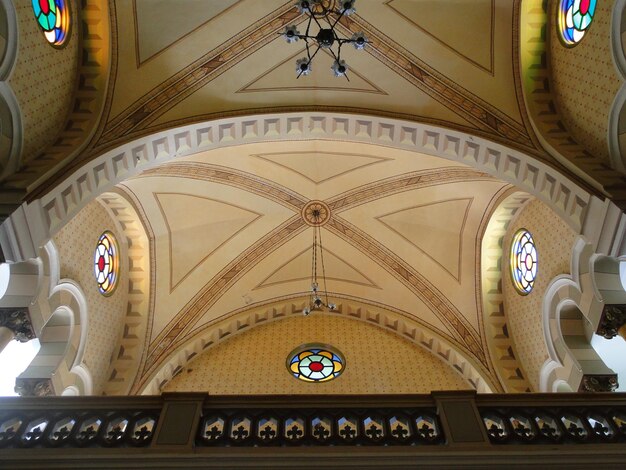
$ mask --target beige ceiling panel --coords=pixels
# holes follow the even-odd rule
[[[463,232],[472,200],[471,198],[460,198],[423,204],[385,214],[376,218],[390,229],[417,248],[439,265],[458,281],[460,281],[460,267]]]
[[[510,0],[458,0],[452,1],[430,0],[381,0],[358,2],[358,14],[365,20],[428,66],[443,74],[454,82],[502,111],[516,121],[521,122],[515,88],[513,60],[511,41],[517,27],[513,19],[514,2]]]
[[[304,198],[325,200],[349,190],[369,183],[409,172],[440,168],[458,167],[459,163],[413,152],[387,148],[361,143],[342,143],[339,151],[336,143],[316,140],[297,142],[281,142],[279,147],[274,143],[263,143],[227,148],[206,152],[181,159],[178,161],[200,162],[223,166],[250,173],[301,194]]]
[[[124,78],[115,82],[113,98],[109,119],[115,117],[129,105],[187,66],[249,26],[284,4],[284,0],[243,1],[169,0],[139,0],[139,18],[135,10],[135,2],[128,0],[115,2],[115,17],[117,24],[117,76]],[[191,18],[187,12],[185,16],[178,12],[193,10],[192,5],[202,5]],[[172,27],[172,22],[176,23],[178,27]],[[163,4],[159,9],[156,4]]]
[[[340,213],[341,217],[392,250],[398,258],[404,260],[452,302],[474,327],[478,328],[478,318],[475,300],[475,269],[477,233],[485,216],[485,210],[504,186],[501,182],[480,181],[437,185],[393,195],[356,206]]]
[[[180,311],[182,307],[228,264],[243,251],[294,215],[293,211],[269,199],[225,184],[183,178],[159,177],[133,179],[125,183],[122,189],[130,190],[141,203],[155,237],[156,292],[154,321],[152,332],[153,338]],[[175,236],[173,245],[168,230],[168,217],[185,225],[183,231]],[[154,193],[169,193],[164,199],[166,210],[165,214]],[[173,292],[170,287],[171,280],[178,281]],[[193,246],[183,246],[186,240],[193,240]],[[214,212],[203,213],[207,208]]]
[[[324,247],[332,252],[340,255],[343,260],[350,260],[350,272],[339,263],[329,262],[340,268],[336,273],[329,265],[326,270],[329,300],[333,299],[333,293],[364,300],[404,312],[413,316],[437,331],[449,333],[439,316],[432,312],[413,293],[375,261],[359,250],[323,228],[322,233]],[[278,272],[288,263],[304,251],[310,252],[313,230],[309,228],[271,253],[260,263],[256,265],[219,299],[194,327],[194,329],[228,313],[249,307],[255,304],[262,304],[286,297],[310,292],[311,256],[303,256],[298,267],[303,270],[298,274],[294,265],[291,274],[296,275],[302,279],[296,281],[271,284],[261,288],[256,288],[266,281],[268,276]],[[367,278],[366,282],[358,283],[343,279],[336,279],[344,276],[355,277],[354,271]],[[370,280],[375,286],[368,285]],[[318,268],[318,276],[322,272]]]
[[[154,193],[155,197],[167,226],[170,250],[170,289],[174,290],[180,283],[196,269],[213,253],[259,218],[261,214],[240,207],[234,204],[223,202],[219,200],[190,194],[172,193]]]
[[[322,151],[300,151],[264,153],[253,155],[264,160],[268,161],[316,184],[321,184],[355,171],[369,166],[388,161],[389,159],[358,153],[345,153]]]
[[[441,0],[387,0],[385,4],[414,27],[427,34],[462,58],[490,73],[493,68],[493,35],[495,15],[495,0],[467,0],[442,2]],[[460,17],[465,21],[463,25],[459,24]]]
[[[140,64],[160,53],[200,27],[206,24],[219,15],[224,13],[241,0],[220,0],[220,2],[208,2],[204,0],[133,0],[136,28],[138,60]]]
[[[281,284],[290,284],[296,282],[300,288],[311,280],[311,269],[312,249],[308,247],[288,260],[259,284],[254,290]],[[370,287],[379,288],[374,282],[362,272],[357,269],[349,262],[326,247],[324,250],[324,270],[326,273],[326,279],[330,281],[336,281]],[[322,268],[320,263],[320,276]]]
[[[289,44],[277,38],[232,67],[227,73],[223,73],[154,120],[150,125],[157,125],[189,117],[230,111],[247,112],[261,108],[316,106],[339,106],[344,109],[359,109],[365,112],[383,111],[389,113],[418,118],[425,116],[434,121],[448,122],[468,127],[473,127],[470,123],[419,89],[368,53],[354,50],[346,50],[345,59],[354,74],[354,84],[343,78],[334,78],[330,69],[331,60],[323,54],[315,58],[312,75],[296,78],[294,50],[299,50],[299,45]],[[276,69],[285,71],[277,74]]]

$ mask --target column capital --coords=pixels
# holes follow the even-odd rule
[[[47,378],[42,379],[38,378],[20,378],[16,378],[15,392],[24,397],[35,397],[54,396],[55,394],[53,385],[51,379]]]
[[[619,386],[616,374],[608,374],[606,375],[583,375],[578,392],[614,392]]]
[[[596,333],[607,339],[611,339],[618,335],[620,330],[626,323],[626,305],[620,304],[606,304],[603,309]]]
[[[26,342],[36,337],[35,333],[33,329],[28,310],[26,307],[11,307],[9,308],[0,308],[0,326],[10,329],[14,333],[15,339],[21,342]]]

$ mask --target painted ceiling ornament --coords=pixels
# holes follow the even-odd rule
[[[339,376],[345,368],[345,360],[340,352],[330,346],[318,344],[307,344],[299,347],[290,353],[287,359],[287,367],[294,377],[306,382],[324,382],[329,381]]]
[[[42,30],[47,41],[54,46],[62,46],[68,38],[70,26],[69,0],[31,0],[32,4],[33,12],[39,26]]]
[[[306,46],[307,56],[296,60],[296,68],[297,78],[311,74],[313,59],[321,49],[325,49],[333,56],[334,60],[331,70],[335,77],[344,77],[349,80],[347,75],[348,67],[347,63],[341,59],[341,49],[344,44],[352,44],[356,50],[363,50],[369,42],[364,33],[356,33],[349,38],[340,36],[335,28],[342,18],[355,13],[355,0],[297,0],[295,5],[300,13],[309,16],[305,33],[300,33],[295,25],[288,25],[281,34],[287,43],[291,44],[303,40]],[[336,52],[332,47],[337,46]]]
[[[520,229],[514,235],[511,246],[510,261],[512,281],[517,291],[522,295],[527,295],[532,291],[537,274],[538,262],[538,255],[533,238],[529,231],[525,229]]]
[[[311,288],[308,305],[303,308],[303,313],[306,317],[314,310],[321,311],[325,308],[331,311],[337,310],[336,303],[329,302],[326,284],[326,280],[321,233],[321,227],[327,223],[330,219],[331,213],[329,206],[322,201],[313,200],[306,204],[302,210],[302,216],[305,223],[313,228],[312,258],[311,281]],[[318,259],[321,266],[321,278],[318,278]],[[322,286],[318,283],[322,281]]]
[[[112,294],[117,284],[119,269],[119,252],[117,242],[113,234],[106,230],[99,238],[96,247],[94,254],[94,272],[99,291],[103,295],[108,296]]]
[[[560,0],[558,15],[558,26],[561,39],[565,45],[570,47],[574,46],[580,42],[586,33],[595,15],[597,0]]]

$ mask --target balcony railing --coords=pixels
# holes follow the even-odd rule
[[[626,455],[626,395],[617,393],[572,394],[477,395],[472,392],[436,392],[430,395],[333,396],[209,396],[202,394],[168,394],[150,397],[80,397],[0,398],[0,469],[49,464],[64,465],[118,467],[165,464],[187,468],[212,462],[250,464],[307,466],[313,455],[318,463],[349,465],[402,465],[420,458],[420,462],[481,465],[501,464],[515,458],[540,463],[623,462]]]

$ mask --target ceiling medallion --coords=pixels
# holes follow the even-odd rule
[[[307,203],[303,208],[301,213],[304,221],[307,225],[316,227],[325,225],[330,219],[331,212],[329,207],[325,202],[314,200]]]
[[[309,301],[309,305],[303,309],[303,314],[307,317],[313,310],[321,311],[325,308],[331,311],[337,310],[336,304],[329,302],[326,286],[326,281],[323,248],[321,233],[321,227],[330,220],[331,212],[327,204],[321,201],[314,200],[306,204],[302,210],[302,216],[305,223],[313,228],[312,257],[311,280],[311,291]],[[318,259],[321,269],[321,278],[318,278]],[[322,283],[321,290],[319,283],[320,279]]]
[[[301,14],[305,14],[309,16],[305,33],[303,34],[298,31],[296,25],[287,26],[281,35],[290,44],[302,39],[306,45],[307,57],[296,60],[296,67],[297,79],[302,75],[309,75],[312,69],[311,64],[313,59],[321,49],[327,49],[332,55],[334,60],[331,70],[336,77],[343,76],[349,80],[347,75],[348,67],[345,61],[341,59],[341,49],[344,44],[352,44],[355,49],[360,50],[364,49],[369,42],[364,33],[356,33],[349,38],[340,36],[335,29],[342,17],[350,15],[356,11],[354,5],[356,0],[297,0],[296,6]],[[336,53],[333,48],[336,44]]]

